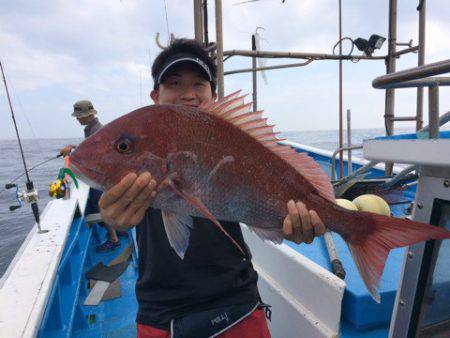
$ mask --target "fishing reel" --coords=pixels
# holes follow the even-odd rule
[[[19,204],[17,205],[13,205],[9,206],[9,211],[13,211],[22,207],[24,205],[22,204],[27,204],[31,203],[32,204],[37,202],[39,198],[38,192],[31,183],[30,187],[27,182],[27,190],[22,190],[24,191],[19,192],[19,188],[17,184],[11,183],[5,185],[5,189],[9,190],[10,189],[15,188],[16,190],[15,194],[16,196],[16,200],[17,200]]]
[[[71,170],[67,168],[61,168],[59,172],[58,177],[52,182],[50,186],[49,193],[50,197],[58,199],[65,198],[69,190],[69,183],[66,178],[66,175],[69,175],[73,181],[77,189],[79,188],[78,182],[75,176]]]

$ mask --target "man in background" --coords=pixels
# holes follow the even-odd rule
[[[94,108],[91,101],[86,100],[76,101],[73,106],[74,110],[72,114],[78,121],[81,125],[85,126],[84,131],[85,139],[100,129],[103,125],[101,124],[96,116],[97,112]],[[77,145],[70,144],[63,148],[60,152],[64,157],[70,154],[70,153]]]
[[[84,136],[87,138],[103,127],[102,125],[96,116],[97,112],[94,108],[92,102],[87,100],[76,101],[73,106],[74,110],[72,114],[84,128]],[[118,237],[127,237],[127,232],[117,231],[105,223],[100,224],[108,230],[108,239],[96,248],[97,252],[107,252],[112,251],[119,247],[120,247],[120,242]],[[86,210],[87,213],[98,213],[99,211],[98,202],[101,196],[102,192],[98,190],[91,189],[89,201]],[[75,144],[69,144],[59,151],[62,156],[68,156],[73,149],[77,147]]]

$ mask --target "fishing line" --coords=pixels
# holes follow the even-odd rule
[[[41,162],[32,167],[27,171],[30,172],[36,168],[40,167],[40,166],[58,158],[62,156],[60,153],[58,156],[52,157]],[[26,174],[24,173],[23,173],[18,176],[8,181],[11,183],[13,183]],[[7,190],[5,188],[2,190],[0,190],[0,194]]]
[[[29,120],[25,110],[19,97],[15,92],[17,92],[12,84],[10,82],[10,85],[13,90],[12,89],[12,94],[14,97],[16,101],[18,101],[20,108],[19,110],[25,119],[27,123],[34,138],[33,142],[35,142],[40,152],[42,157],[44,157],[44,153],[43,149],[40,144],[32,126],[31,122]]]
[[[166,2],[166,0],[164,0],[165,16],[167,31],[169,41],[170,39],[170,31],[169,27],[168,14]]]

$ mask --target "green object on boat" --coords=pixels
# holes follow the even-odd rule
[[[61,168],[59,172],[58,179],[60,180],[64,179],[64,178],[66,174],[70,176],[72,179],[77,189],[79,188],[79,185],[77,180],[73,172],[68,168]]]

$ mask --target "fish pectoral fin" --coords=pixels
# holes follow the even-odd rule
[[[177,188],[173,180],[169,180],[169,185],[174,191],[176,193],[184,199],[191,205],[201,214],[206,218],[213,222],[230,240],[239,250],[243,255],[246,255],[244,251],[238,243],[228,233],[200,199],[196,197],[189,194],[181,189]]]
[[[175,251],[181,259],[183,259],[188,246],[189,245],[190,231],[193,227],[193,220],[191,216],[187,215],[181,215],[174,213],[162,210],[162,217],[165,229],[169,242],[171,246]]]
[[[153,176],[157,176],[159,173],[163,174],[167,171],[166,168],[166,160],[148,151],[144,151],[136,160],[137,166],[138,164],[137,171],[149,171]]]
[[[284,238],[283,234],[281,230],[281,229],[276,228],[272,228],[266,229],[268,228],[259,228],[251,226],[248,226],[248,228],[262,239],[268,241],[272,242],[276,244],[281,244]]]

